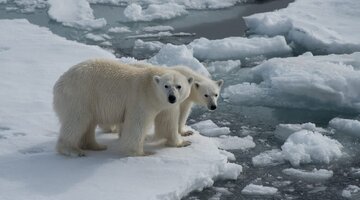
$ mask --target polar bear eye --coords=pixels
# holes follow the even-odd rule
[[[166,85],[163,87],[167,88],[170,86]]]
[[[204,95],[207,99],[208,95],[207,94]]]
[[[182,86],[178,85],[175,87],[180,90],[182,88],[180,87]]]
[[[215,94],[215,97],[218,97],[218,94]]]

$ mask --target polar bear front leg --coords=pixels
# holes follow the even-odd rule
[[[179,114],[178,128],[180,135],[185,136],[189,136],[193,134],[193,132],[191,131],[186,131],[186,122],[191,111],[193,104],[190,100],[185,100],[185,101],[181,103],[180,108],[180,112],[179,110],[180,116]]]
[[[125,116],[125,120],[122,127],[120,142],[121,147],[120,147],[122,151],[126,152],[128,155],[133,156],[143,156],[148,155],[144,153],[143,146],[146,134],[150,127],[150,122],[154,120],[154,117],[148,114],[143,112],[140,109],[134,112],[133,112],[129,110],[127,115]]]
[[[179,111],[180,107],[181,106],[176,106],[173,108],[171,108],[163,111],[158,114],[155,119],[155,133],[157,137],[162,138],[166,138],[167,140],[166,145],[172,147],[182,147],[187,146],[191,144],[192,143],[188,141],[184,141],[178,132]]]
[[[98,151],[105,150],[107,149],[106,145],[99,144],[96,142],[95,135],[95,131],[96,125],[95,123],[91,123],[88,128],[83,137],[81,141],[81,145],[80,145],[82,149]]]

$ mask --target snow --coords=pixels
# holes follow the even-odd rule
[[[153,4],[148,5],[147,9],[143,9],[139,4],[133,3],[132,3],[125,8],[124,13],[125,17],[130,21],[145,21],[162,20],[166,20],[170,19],[184,15],[188,13],[185,8],[184,6],[179,5],[175,3]]]
[[[246,105],[254,105],[319,110],[332,110],[344,112],[360,112],[360,90],[357,89],[360,87],[360,52],[347,55],[339,55],[313,56],[308,54],[297,57],[285,58],[273,58],[251,69],[249,73],[250,81],[242,83],[225,88],[223,96],[231,102]]]
[[[308,122],[310,123],[296,124],[281,124],[277,125],[275,130],[274,133],[275,137],[283,141],[284,141],[292,134],[298,131],[303,130],[316,131],[321,133],[325,133],[326,131],[325,129],[317,127],[316,126],[315,124]]]
[[[285,159],[283,153],[280,149],[274,149],[267,151],[263,152],[256,156],[252,158],[252,164],[256,167],[260,167],[273,166],[285,163]]]
[[[360,8],[360,2],[352,0],[329,0],[325,1],[319,0],[296,0],[286,8],[273,12],[255,14],[244,18],[247,26],[252,33],[271,36],[282,35],[286,37],[288,41],[294,42],[298,45],[310,51],[323,54],[332,53],[351,53],[360,50],[360,38],[356,33],[360,32],[360,14],[358,11]]]
[[[130,28],[125,26],[121,27],[113,27],[109,28],[108,32],[111,33],[124,33],[131,32]]]
[[[216,142],[219,148],[226,150],[238,150],[236,149],[244,150],[252,148],[253,148],[257,145],[253,142],[253,138],[251,136],[247,136],[242,138],[237,136],[233,136],[223,135],[222,136],[215,138],[213,138]]]
[[[184,45],[179,45],[165,44],[156,55],[149,59],[150,64],[161,65],[165,65],[169,66],[182,65],[190,67],[190,68],[199,73],[206,76],[210,76],[209,72],[207,70],[202,63],[200,63],[197,59],[193,57],[193,53],[191,49],[189,49]]]
[[[200,134],[205,135],[203,136],[216,137],[221,135],[225,135],[230,133],[230,129],[227,127],[220,127],[215,124],[212,120],[204,120],[206,121],[201,121],[191,125],[192,128],[200,132]]]
[[[98,34],[88,33],[85,35],[85,39],[86,38],[93,41],[100,42],[98,41],[103,41],[107,40],[111,38],[109,35],[105,34]]]
[[[336,140],[323,135],[321,133],[305,130],[301,130],[289,136],[285,143],[283,144],[281,148],[285,159],[289,161],[294,166],[298,166],[302,163],[309,163],[313,162],[329,164],[332,160],[342,157],[342,150],[343,146]]]
[[[230,37],[222,39],[212,40],[207,39],[203,38],[196,39],[188,45],[193,49],[195,57],[201,60],[220,60],[243,59],[262,55],[269,58],[273,57],[284,56],[290,55],[292,50],[287,44],[283,36],[277,36],[272,38],[258,37],[249,38],[239,37]]]
[[[146,157],[124,157],[117,152],[117,136],[109,134],[102,134],[98,135],[99,142],[108,145],[109,150],[101,152],[88,152],[88,157],[78,158],[68,158],[55,153],[54,148],[58,133],[59,125],[52,108],[52,87],[59,76],[71,66],[79,62],[90,58],[101,57],[115,59],[114,55],[96,46],[90,46],[67,40],[53,34],[46,28],[41,28],[31,24],[25,20],[0,20],[0,62],[4,67],[0,68],[1,77],[0,82],[0,144],[1,148],[0,155],[0,199],[87,199],[179,199],[194,190],[200,190],[213,184],[214,180],[221,179],[236,179],[242,170],[240,165],[228,162],[228,157],[232,156],[217,148],[217,144],[210,138],[202,136],[197,133],[185,139],[193,143],[185,148],[167,148],[160,144],[147,143],[144,148],[156,154]]]
[[[290,176],[303,180],[313,182],[325,181],[329,179],[333,176],[333,171],[324,169],[321,169],[317,170],[316,168],[311,171],[307,171],[300,169],[288,168],[281,171],[283,172],[283,173]]]
[[[48,2],[50,6],[48,12],[49,17],[54,20],[58,22],[63,24],[64,26],[68,26],[78,28],[89,30],[94,29],[98,29],[104,27],[106,24],[106,20],[103,18],[95,19],[92,8],[90,6],[89,2],[85,0],[49,0]]]
[[[239,60],[229,60],[225,61],[218,61],[210,62],[207,66],[208,71],[211,73],[226,73],[238,68],[240,68],[241,64],[241,61]]]
[[[17,7],[19,7],[21,12],[24,13],[32,13],[37,9],[42,9],[47,7],[48,5],[48,4],[47,0],[14,0],[13,2],[15,3]]]
[[[224,0],[220,1],[216,0],[199,0],[195,1],[183,0],[137,0],[136,2],[139,4],[143,5],[156,4],[164,4],[166,3],[173,2],[186,7],[188,9],[216,9],[229,7],[233,6],[238,3],[243,2],[245,1],[243,0]],[[132,3],[135,1],[131,0],[87,0],[91,3],[98,3],[107,4],[118,5],[122,5],[125,3]]]
[[[261,185],[249,184],[241,191],[242,194],[249,195],[265,195],[267,196],[276,194],[278,190],[277,188],[265,186]]]
[[[176,36],[180,37],[185,36],[192,36],[195,34],[189,33],[180,32],[178,33],[172,33],[168,31],[164,31],[166,32],[150,33],[143,34],[137,35],[128,36],[126,37],[127,39],[134,38],[152,38],[169,37]]]
[[[160,32],[169,31],[173,31],[174,29],[174,28],[170,26],[159,25],[157,26],[152,26],[144,27],[142,30],[146,32]]]
[[[348,134],[353,136],[360,137],[360,121],[356,120],[349,119],[335,118],[329,122],[329,126],[335,129],[337,134]]]
[[[337,140],[329,138],[329,137],[317,132],[317,130],[308,130],[315,127],[310,124],[304,124],[302,125],[288,125],[291,129],[284,131],[287,134],[289,130],[297,129],[301,127],[302,128],[289,136],[281,147],[281,150],[277,149],[273,149],[262,153],[252,158],[252,162],[254,166],[259,167],[273,166],[284,163],[287,159],[292,165],[297,167],[301,164],[312,163],[323,163],[328,164],[332,161],[339,158],[343,155],[342,151],[343,147]]]
[[[350,198],[350,200],[355,193],[358,196],[360,192],[360,187],[359,187],[355,185],[350,185],[346,187],[342,192],[342,197],[346,198]]]

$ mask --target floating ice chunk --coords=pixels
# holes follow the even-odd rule
[[[219,148],[227,150],[234,150],[238,149],[245,150],[250,148],[254,148],[256,145],[254,142],[252,137],[251,136],[247,136],[242,138],[237,136],[231,136],[223,135],[217,138],[213,138],[217,143]]]
[[[350,172],[352,176],[356,177],[360,177],[360,168],[351,168]]]
[[[184,65],[189,67],[195,71],[201,74],[206,76],[210,76],[210,75],[206,68],[197,59],[193,57],[193,52],[184,45],[179,45],[165,44],[161,49],[155,56],[149,59],[149,62],[153,64],[162,65],[172,66],[179,65]]]
[[[157,26],[152,26],[144,27],[142,30],[146,32],[160,32],[169,31],[173,31],[174,29],[174,28],[170,26],[159,25]]]
[[[201,121],[191,125],[192,128],[200,132],[200,134],[211,137],[217,137],[215,136],[225,135],[230,133],[230,129],[227,127],[220,127],[215,124],[212,120],[204,120],[206,121]]]
[[[243,59],[249,57],[255,57],[261,55],[263,55],[269,58],[279,56],[285,56],[291,54],[291,48],[287,44],[284,37],[280,36],[271,38],[259,37],[250,38],[238,37],[230,37],[222,39],[213,40],[209,40],[205,38],[196,39],[188,45],[193,49],[195,57],[202,60],[222,60],[239,59]]]
[[[123,27],[113,27],[109,28],[108,32],[111,33],[124,33],[131,32],[130,28],[125,26],[121,26]]]
[[[255,14],[244,18],[247,26],[253,33],[271,36],[280,35],[284,35],[288,41],[293,41],[298,45],[310,51],[323,54],[328,53],[350,53],[360,50],[360,37],[356,33],[360,32],[360,15],[358,11],[360,8],[360,2],[351,0],[330,0],[326,1],[318,0],[298,0],[290,4],[287,8],[272,12]],[[321,12],[318,11],[320,7]]]
[[[301,124],[281,124],[277,125],[274,133],[276,138],[277,138],[284,141],[292,134],[301,130],[305,130],[321,132],[322,133],[326,132],[326,130],[322,128],[316,127],[316,125],[312,123],[305,123]]]
[[[0,0],[0,4],[3,3],[7,3],[7,0]]]
[[[336,140],[323,135],[319,133],[306,130],[301,130],[289,136],[285,143],[281,148],[285,159],[290,161],[293,166],[298,166],[302,163],[309,163],[313,162],[324,163],[328,164],[333,160],[338,158],[342,156],[342,150],[343,146]]]
[[[353,197],[353,195],[359,197],[360,197],[360,187],[359,187],[355,185],[351,185],[347,186],[342,192],[342,196],[345,198],[349,198],[352,199]]]
[[[164,31],[166,32],[150,33],[138,35],[127,36],[126,38],[153,38],[166,37],[179,36],[177,37],[188,36],[192,36],[195,34],[191,33],[186,33],[182,32],[176,33],[172,33],[168,31]]]
[[[216,61],[212,62],[207,65],[207,68],[210,73],[226,73],[233,70],[237,68],[240,68],[241,64],[241,61],[239,60],[229,60],[227,61]]]
[[[124,15],[131,21],[151,21],[159,19],[163,19],[162,20],[174,18],[182,15],[187,14],[185,7],[175,3],[154,4],[150,4],[146,9],[142,9],[140,5],[133,3],[126,7],[124,11]]]
[[[324,169],[318,169],[320,170],[314,169],[311,171],[307,171],[299,169],[289,168],[288,169],[281,170],[284,174],[298,178],[306,181],[315,182],[324,181],[330,179],[333,175],[333,171]]]
[[[337,110],[352,112],[356,111],[360,111],[360,90],[357,89],[360,87],[360,53],[354,53],[350,55],[341,55],[313,56],[309,55],[290,58],[277,58],[271,59],[251,69],[249,73],[250,83],[242,83],[225,88],[223,97],[228,98],[230,102],[237,103],[244,105],[254,105],[310,109]]]
[[[284,156],[281,150],[277,149],[271,149],[273,150],[266,151],[252,158],[252,164],[257,167],[272,166],[282,164],[286,161],[285,160]]]
[[[50,18],[66,26],[74,27],[88,30],[93,29],[97,29],[105,26],[107,21],[103,18],[95,19],[92,8],[90,6],[89,2],[85,0],[49,0],[48,2],[50,6],[48,12]]]
[[[336,133],[343,134],[341,133],[347,134],[358,137],[360,137],[360,121],[356,120],[346,119],[338,118],[334,118],[329,122],[329,126],[333,128],[338,132]]]
[[[88,33],[85,35],[85,39],[86,38],[93,41],[98,42],[107,40],[111,38],[111,37],[106,34],[98,34]]]
[[[37,9],[43,9],[47,7],[48,5],[48,4],[47,0],[14,0],[15,5],[21,9],[19,10],[23,13],[32,13]],[[3,2],[6,3],[7,1]]]
[[[140,39],[137,39],[134,43],[134,49],[139,50],[144,50],[155,51],[159,51],[165,44],[162,43],[158,41],[148,41],[146,42]]]
[[[278,189],[273,187],[263,186],[262,185],[248,184],[241,192],[242,194],[249,195],[273,195],[277,193]]]

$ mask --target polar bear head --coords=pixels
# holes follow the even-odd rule
[[[193,78],[191,77],[186,77],[183,75],[179,73],[174,71],[175,72],[169,72],[164,74],[160,76],[156,75],[153,78],[154,81],[157,88],[157,92],[158,98],[164,105],[169,104],[177,104],[182,102],[189,96],[191,88],[193,82]]]
[[[205,80],[200,82],[196,81],[193,86],[195,91],[196,99],[198,104],[205,106],[210,110],[215,110],[217,107],[217,101],[220,94],[220,91],[223,84],[223,80],[221,79],[217,81],[215,81],[208,79],[210,80]]]

